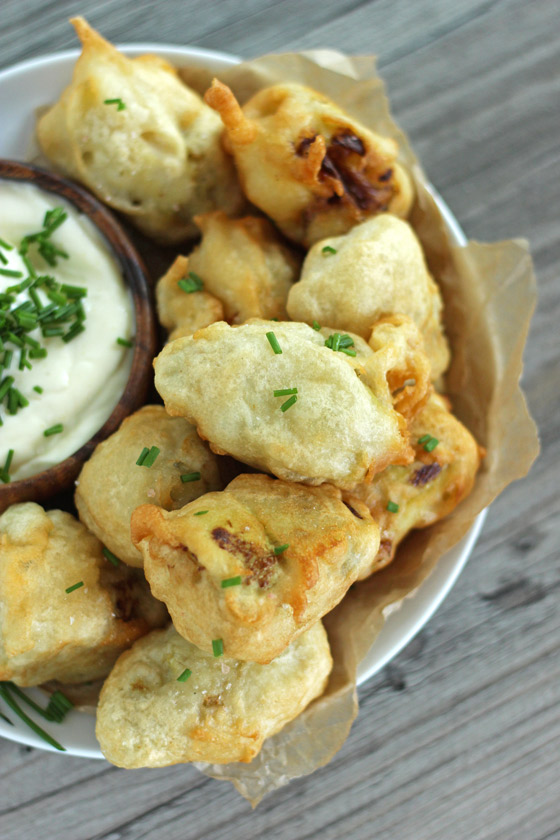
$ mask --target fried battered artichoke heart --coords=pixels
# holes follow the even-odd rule
[[[54,679],[66,683],[75,683],[102,678],[107,675],[118,656],[138,638],[168,620],[164,605],[152,598],[142,573],[124,566],[116,568],[103,556],[101,543],[68,513],[56,510],[46,512],[34,502],[11,506],[0,518],[0,680],[12,680],[20,686],[36,685]],[[70,592],[65,591],[77,583],[84,584]]]
[[[412,529],[426,527],[448,515],[472,490],[484,451],[461,422],[450,412],[448,402],[435,392],[425,407],[417,416],[412,424],[411,435],[415,451],[415,461],[407,466],[391,466],[375,477],[372,483],[357,485],[352,492],[368,506],[375,521],[379,523],[381,530],[380,548],[373,565],[362,577],[382,568],[391,561],[400,542]],[[425,449],[432,437],[439,442],[430,452]],[[399,506],[394,513],[388,507],[389,503]]]
[[[449,363],[449,351],[441,323],[442,303],[439,289],[428,271],[420,243],[410,225],[388,213],[365,221],[343,236],[323,240],[312,247],[305,259],[300,280],[290,291],[287,307],[291,319],[311,324],[314,320],[340,330],[353,331],[367,340],[373,324],[382,316],[393,313],[402,313],[411,317],[422,332],[434,381],[443,373]]]
[[[182,418],[171,418],[162,406],[153,405],[142,408],[124,420],[117,432],[98,445],[80,473],[75,494],[75,501],[80,519],[119,559],[132,566],[143,567],[142,556],[130,540],[130,518],[134,509],[143,503],[152,502],[167,510],[180,508],[205,492],[221,488],[216,457],[196,433],[195,427]],[[157,446],[160,452],[150,469],[136,464],[144,445],[148,447]],[[196,480],[183,482],[180,475],[200,475]]]
[[[166,603],[178,633],[205,651],[212,652],[212,639],[222,639],[226,656],[267,664],[282,652],[293,640],[331,610],[343,597],[351,584],[372,566],[379,547],[379,530],[364,504],[348,495],[344,504],[339,490],[328,485],[316,489],[252,474],[237,476],[223,492],[208,493],[178,511],[169,513],[155,506],[143,505],[132,516],[132,536],[144,556],[146,576],[154,596]]]
[[[42,151],[57,168],[84,184],[106,203],[125,214],[145,233],[163,242],[172,243],[196,235],[193,215],[216,209],[235,212],[241,207],[242,199],[232,161],[221,146],[222,124],[218,116],[191,90],[181,82],[175,68],[152,54],[132,59],[125,57],[99,35],[83,18],[77,17],[72,22],[82,43],[82,53],[75,66],[72,82],[64,91],[59,101],[39,119],[37,130]]]
[[[241,219],[230,219],[222,210],[195,217],[195,221],[202,234],[201,242],[189,257],[178,256],[166,274],[157,282],[156,295],[159,319],[170,334],[169,340],[192,334],[197,330],[223,319],[231,323],[241,323],[253,317],[268,319],[287,319],[286,304],[289,292],[299,273],[299,261],[281,240],[271,223],[262,218],[248,216]],[[195,291],[188,293],[177,284],[183,279],[194,284]],[[199,282],[202,288],[195,288]]]
[[[225,657],[217,658],[199,649],[181,637],[173,627],[151,633],[121,656],[103,687],[97,712],[96,735],[103,753],[110,762],[124,768],[159,767],[188,762],[209,762],[215,764],[234,762],[250,762],[259,752],[265,739],[275,734],[323,693],[332,667],[332,660],[325,630],[320,622],[303,634],[269,665],[241,662]],[[178,680],[187,667],[191,673],[185,681]]]
[[[393,464],[408,463],[412,458],[405,418],[392,407],[406,406],[409,416],[426,400],[429,387],[429,365],[422,347],[422,337],[412,321],[400,315],[381,323],[378,329],[390,339],[392,348],[372,348],[357,336],[347,336],[353,347],[343,347],[356,355],[330,350],[324,342],[333,331],[313,329],[303,323],[254,321],[233,328],[222,321],[167,345],[154,362],[156,387],[164,400],[167,413],[188,418],[218,454],[231,454],[238,460],[287,480],[316,484],[328,482],[345,489]],[[273,392],[297,388],[297,400],[286,407],[286,397]],[[282,353],[275,352],[266,335],[274,334]],[[403,390],[394,398],[389,387],[395,380]],[[380,337],[375,328],[370,341]]]
[[[268,215],[289,238],[308,247],[322,238],[343,234],[356,224],[373,215],[387,211],[403,217],[407,215],[413,199],[411,178],[396,161],[398,148],[394,140],[377,134],[356,121],[325,96],[301,84],[279,84],[261,90],[241,108],[234,95],[227,86],[215,79],[205,96],[206,102],[220,114],[226,129],[225,147],[233,154],[243,189],[250,201]]]

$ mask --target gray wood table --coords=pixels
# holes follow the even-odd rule
[[[29,840],[40,836],[60,840],[133,840],[156,837],[160,840],[282,838],[444,840],[542,840],[560,837],[560,631],[558,547],[559,538],[560,406],[559,324],[560,320],[559,242],[560,170],[560,7],[557,0],[248,0],[167,0],[158,4],[143,0],[56,0],[4,0],[0,6],[0,66],[76,45],[66,18],[79,10],[112,41],[155,41],[217,48],[249,57],[265,52],[331,46],[353,53],[378,53],[396,117],[409,133],[429,175],[470,237],[485,241],[524,235],[530,239],[541,294],[526,354],[525,389],[542,438],[543,453],[527,479],[510,487],[491,508],[480,542],[454,590],[420,635],[385,669],[360,690],[361,711],[346,744],[329,766],[265,799],[255,812],[228,784],[207,779],[190,766],[127,772],[99,762],[51,754],[0,741],[0,837],[4,840]]]

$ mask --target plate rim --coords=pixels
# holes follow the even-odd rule
[[[467,562],[479,536],[487,514],[487,509],[480,512],[464,537],[441,557],[435,568],[420,586],[399,603],[411,600],[428,585],[433,573],[446,562],[451,566],[437,590],[431,597],[427,608],[421,610],[406,632],[391,645],[384,654],[369,664],[366,664],[391,617],[387,618],[384,626],[359,664],[357,671],[357,687],[361,686],[398,654],[430,619],[450,592]],[[203,64],[211,60],[224,66],[232,66],[244,60],[233,54],[196,46],[183,46],[153,42],[133,42],[125,44],[116,44],[117,48],[126,54],[134,56],[146,52],[162,55],[169,60],[198,60]],[[0,70],[0,87],[15,76],[77,59],[81,52],[80,48],[71,48],[23,60]],[[434,186],[428,182],[428,188],[441,213],[450,234],[457,246],[467,245],[467,238],[455,216]],[[0,719],[0,736],[17,743],[56,753],[60,752],[29,731],[21,731],[8,725]],[[84,747],[66,747],[65,754],[79,757],[100,759],[104,758],[99,748]],[[78,712],[72,712],[69,717],[73,718]],[[26,689],[33,692],[40,689]]]

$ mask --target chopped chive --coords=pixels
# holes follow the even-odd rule
[[[5,684],[13,694],[14,694],[37,713],[47,720],[53,720],[47,713],[46,710],[41,707],[26,694],[22,691],[20,687],[11,682],[5,683]]]
[[[194,513],[194,516],[200,516],[208,513],[210,511],[208,510],[201,510],[203,511],[198,511]]]
[[[108,549],[104,546],[103,551],[104,556],[117,568],[120,564],[120,559]]]
[[[240,576],[230,578],[221,580],[221,588],[228,588],[234,586],[240,585],[242,582],[242,577]]]
[[[275,354],[282,354],[282,350],[274,333],[271,331],[266,333],[266,336]]]
[[[0,383],[0,402],[11,388],[15,380],[13,376],[6,376]]]
[[[42,387],[37,385],[33,387],[33,390],[39,394],[41,394],[43,393],[43,389]]]
[[[429,441],[427,441],[424,445],[424,450],[428,452],[432,452],[438,444],[439,440],[434,437],[431,437]]]
[[[274,397],[291,395],[299,393],[297,388],[287,388],[285,389],[279,389],[274,391],[273,393]]]
[[[43,432],[44,436],[47,437],[63,432],[63,424],[59,423],[54,425]]]
[[[342,352],[349,356],[354,357],[356,357],[357,353],[355,349],[343,347],[341,347],[339,352]]]
[[[62,339],[65,344],[73,340],[78,335],[85,330],[84,326],[79,322],[74,324],[70,330],[65,334],[63,335]]]
[[[53,738],[39,726],[21,709],[8,690],[8,683],[0,683],[0,695],[6,703],[20,718],[26,725],[40,737],[56,749],[60,751],[66,751],[64,747]]]
[[[65,589],[65,592],[68,594],[79,588],[83,587],[84,585],[83,581],[81,581]]]
[[[212,646],[214,658],[223,655],[224,650],[223,639],[216,639],[212,641]]]
[[[289,544],[283,544],[283,545],[275,547],[273,550],[275,555],[279,555],[289,548]]]
[[[180,476],[182,483],[187,483],[197,481],[201,479],[201,472],[191,472],[193,473],[183,474]]]
[[[32,348],[29,353],[29,357],[33,359],[38,358],[44,358],[48,355],[46,348]]]
[[[316,331],[320,331],[321,327],[319,323],[315,320],[314,320],[312,324],[312,328]]]
[[[191,676],[192,672],[190,669],[186,668],[180,675],[177,679],[177,681],[182,682],[186,682],[187,679]]]
[[[4,254],[0,251],[0,262],[2,262],[2,264],[7,265],[8,263],[8,261]]]
[[[23,273],[21,271],[17,270],[0,268],[0,275],[15,278],[19,278],[23,277]]]
[[[136,462],[136,465],[142,466],[146,457],[149,453],[150,449],[148,447],[144,447],[139,457]]]
[[[423,444],[430,440],[431,439],[431,435],[430,434],[426,434],[417,440],[418,445],[419,444]]]
[[[337,252],[337,250],[332,247],[327,245],[328,246],[324,246],[321,250],[324,255],[329,255],[338,253]]]
[[[399,509],[399,505],[393,501],[389,501],[386,508],[389,512],[393,513],[397,513]]]
[[[111,105],[116,104],[117,106],[117,111],[121,111],[125,109],[127,107],[124,103],[121,98],[114,98],[112,99],[108,99],[104,100],[104,104]]]
[[[293,395],[281,405],[281,410],[282,412],[286,412],[290,407],[296,403],[298,399],[296,395]]]
[[[133,344],[130,340],[119,337],[116,339],[116,343],[120,345],[125,347],[132,348]]]
[[[66,284],[61,284],[60,289],[67,297],[72,298],[79,298],[87,296],[87,288]]]
[[[8,484],[10,480],[9,476],[9,472],[14,454],[14,449],[9,449],[2,471],[3,476],[8,480],[4,482]]]
[[[177,285],[187,294],[202,290],[204,286],[203,281],[196,273],[189,271],[186,277],[179,280]]]
[[[144,458],[142,465],[143,466],[148,468],[152,467],[160,452],[160,449],[156,446],[152,446],[148,453]]]
[[[13,250],[13,246],[2,239],[0,237],[0,247],[4,248],[6,250]]]

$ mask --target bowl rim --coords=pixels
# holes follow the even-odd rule
[[[57,463],[28,477],[0,485],[0,512],[8,505],[22,501],[43,501],[53,494],[69,487],[97,444],[117,430],[121,423],[143,400],[149,389],[153,358],[157,350],[157,332],[152,289],[144,263],[121,224],[102,202],[80,185],[56,173],[30,163],[0,157],[0,181],[10,181],[34,185],[42,191],[59,196],[68,202],[82,215],[88,218],[102,238],[119,267],[121,275],[131,296],[135,323],[134,351],[127,381],[113,410],[98,430],[76,450]]]

